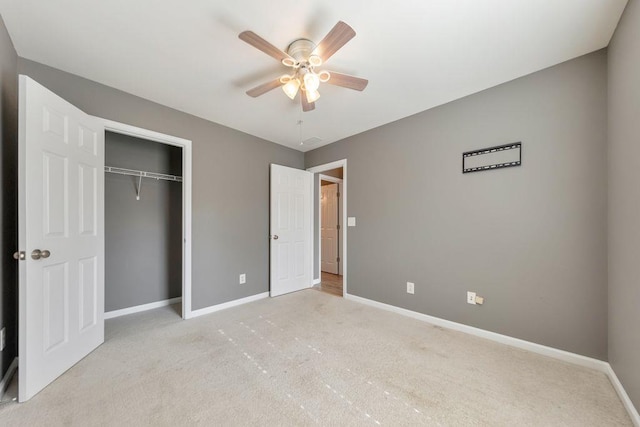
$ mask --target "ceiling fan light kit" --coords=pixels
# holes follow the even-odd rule
[[[316,101],[320,98],[320,93],[316,90],[312,90],[308,89],[304,91],[308,103],[313,103]]]
[[[282,87],[283,90],[288,97],[293,100],[297,94],[298,91],[300,86],[300,83],[298,79],[292,79],[287,75],[282,77],[281,78],[281,82],[282,81],[284,77],[288,77],[288,80]]]
[[[294,41],[290,44],[285,52],[279,49],[251,31],[245,31],[239,34],[240,39],[278,60],[285,66],[293,69],[291,74],[284,74],[279,78],[256,87],[247,91],[248,96],[257,97],[279,86],[290,99],[294,100],[299,92],[303,111],[312,111],[315,107],[315,103],[320,97],[320,83],[327,83],[355,90],[362,91],[368,84],[367,80],[356,77],[324,70],[316,71],[315,67],[319,67],[324,63],[337,51],[355,36],[355,31],[348,25],[340,20],[317,46],[310,40],[301,38]]]

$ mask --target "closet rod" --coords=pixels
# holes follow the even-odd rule
[[[182,182],[182,177],[178,176],[158,173],[143,171],[134,170],[115,167],[109,166],[105,166],[105,172],[118,174],[131,176],[151,178],[158,180],[166,180],[171,181]]]

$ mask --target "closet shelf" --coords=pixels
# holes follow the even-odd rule
[[[165,174],[143,171],[121,168],[109,166],[105,166],[105,172],[118,174],[138,177],[140,178],[144,177],[159,180],[165,180],[178,182],[182,182],[182,177],[173,175]]]

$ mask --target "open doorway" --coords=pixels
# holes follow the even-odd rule
[[[320,213],[319,217],[320,239],[320,282],[318,286],[321,291],[340,296],[343,296],[343,275],[341,257],[342,252],[341,223],[341,191],[343,183],[343,171],[341,167],[321,173],[319,177],[320,191]]]
[[[346,231],[347,193],[347,182],[346,159],[307,169],[314,174],[314,252],[313,260],[314,270],[314,285],[318,290],[334,295],[343,296],[347,295],[347,235]]]
[[[177,314],[185,320],[191,317],[191,141],[120,123],[102,119],[105,133],[105,319],[143,311],[164,306],[172,306]]]
[[[141,138],[107,131],[105,138],[105,317],[110,318],[167,304],[181,317],[182,279],[182,147],[163,144]]]

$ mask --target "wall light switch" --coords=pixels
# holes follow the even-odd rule
[[[239,283],[241,284],[245,284],[246,282],[246,274],[240,274],[239,277]]]
[[[350,227],[355,227],[356,225],[356,217],[348,217],[347,221],[347,225]]]

